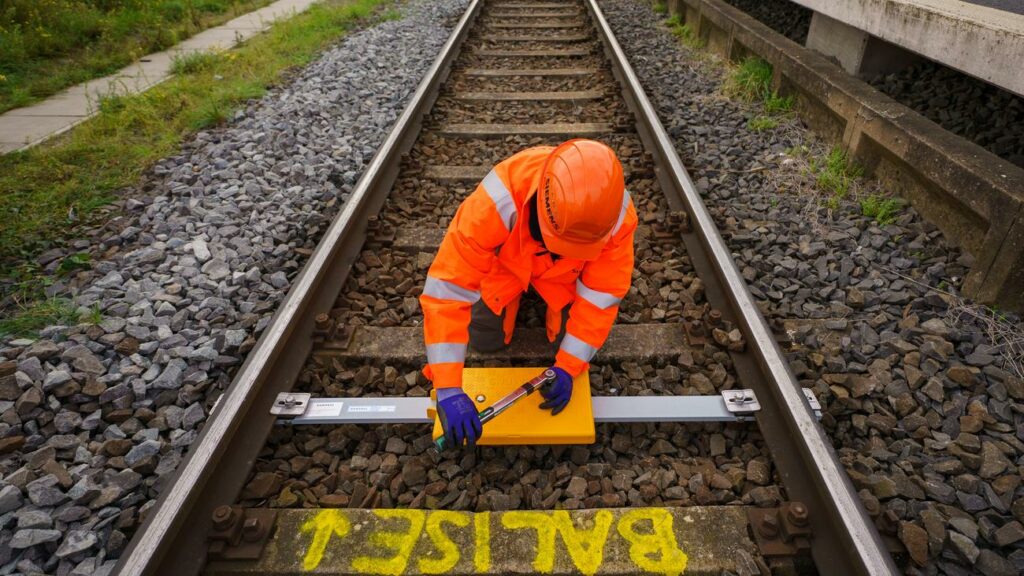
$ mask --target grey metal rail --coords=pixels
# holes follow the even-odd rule
[[[655,156],[659,180],[674,205],[686,207],[694,232],[684,234],[684,242],[699,274],[708,286],[708,298],[738,325],[747,341],[750,354],[733,356],[745,386],[755,390],[762,407],[757,420],[790,498],[808,505],[813,532],[812,554],[818,567],[826,567],[829,575],[895,575],[900,573],[882,541],[786,361],[678,154],[596,1],[587,0],[590,12],[626,98],[637,117],[639,129],[647,150]],[[709,281],[718,283],[718,290],[713,289]]]
[[[290,389],[311,349],[314,316],[330,308],[362,246],[369,217],[377,213],[394,181],[402,155],[410,149],[417,138],[424,115],[430,110],[478,13],[483,0],[472,1],[404,111],[354,189],[342,212],[337,216],[298,277],[271,322],[228,389],[219,400],[189,454],[116,565],[114,573],[123,576],[199,574],[205,560],[202,554],[183,554],[179,551],[203,551],[215,507],[235,499],[275,420],[268,410],[277,394]]]

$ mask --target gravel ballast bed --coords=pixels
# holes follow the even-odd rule
[[[1024,167],[1024,98],[935,62],[926,61],[900,72],[873,78],[870,83],[877,89],[955,134],[962,137],[1019,166]]]
[[[808,34],[813,11],[789,0],[725,0],[725,2],[742,10],[781,34],[801,45],[805,44]]]
[[[894,223],[882,227],[864,215],[856,201],[842,200],[832,216],[822,215],[799,185],[799,159],[785,152],[803,144],[820,154],[825,149],[792,121],[765,132],[752,132],[745,125],[759,110],[721,97],[722,69],[704,63],[667,33],[649,7],[633,0],[603,0],[601,4],[733,252],[763,311],[788,349],[792,367],[803,385],[814,388],[825,409],[823,422],[865,503],[896,516],[897,536],[906,544],[915,562],[909,574],[1017,574],[1024,569],[1024,492],[1020,485],[1024,450],[1024,419],[1021,415],[1024,385],[976,325],[953,321],[960,300],[922,286],[942,287],[954,292],[967,270],[968,260],[910,208],[902,208]]]
[[[104,255],[67,293],[79,308],[100,310],[100,324],[47,328],[38,340],[12,340],[0,348],[0,573],[106,574],[203,424],[208,411],[262,331],[298,270],[394,122],[464,9],[464,0],[412,2],[402,8],[404,18],[354,33],[283,85],[237,113],[227,129],[201,132],[180,153],[157,164],[144,188],[129,192],[114,234],[96,234],[96,252]]]

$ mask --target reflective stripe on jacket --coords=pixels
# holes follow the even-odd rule
[[[597,259],[589,261],[566,258],[554,259],[530,236],[526,206],[538,187],[542,166],[553,147],[542,146],[524,150],[499,163],[461,204],[451,222],[430,269],[420,301],[423,312],[427,365],[424,371],[436,388],[460,387],[469,337],[468,329],[472,305],[480,299],[497,315],[508,306],[512,321],[518,298],[531,284],[548,305],[547,334],[552,342],[560,331],[561,309],[571,304],[565,334],[554,363],[574,376],[586,369],[592,357],[603,344],[617,315],[619,303],[629,289],[633,267],[633,236],[639,220],[627,191],[612,235]],[[511,322],[506,322],[506,343],[511,337]]]

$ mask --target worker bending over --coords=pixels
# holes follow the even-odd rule
[[[542,391],[545,401],[541,406],[557,415],[571,399],[573,378],[588,368],[590,360],[606,340],[618,311],[618,304],[629,289],[634,259],[633,238],[638,219],[624,184],[622,165],[605,143],[575,138],[556,147],[542,146],[526,149],[499,163],[457,210],[428,273],[420,301],[423,312],[427,363],[424,372],[436,389],[437,410],[449,446],[473,445],[483,431],[476,406],[462,390],[462,373],[468,345],[481,352],[494,352],[509,344],[522,294],[531,286],[547,304],[546,323],[547,338],[557,346],[553,368],[557,376],[553,385]]]

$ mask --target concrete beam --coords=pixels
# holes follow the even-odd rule
[[[314,351],[315,356],[408,364],[421,363],[425,357],[422,327],[388,327],[358,326],[347,341],[326,341]],[[607,340],[594,359],[594,363],[631,361],[637,362],[671,361],[690,348],[686,334],[681,324],[666,323],[662,324],[618,324],[613,327]],[[469,365],[478,365],[491,360],[542,364],[551,360],[555,351],[543,328],[521,328],[516,330],[511,345],[499,352],[483,354],[470,349],[467,359]]]
[[[1013,92],[1024,97],[1024,78],[1020,64],[1024,59],[1024,16],[990,7],[950,0],[792,0],[803,6],[839,22]]]
[[[211,560],[206,569],[207,576],[325,574],[352,576],[364,574],[441,574],[460,575],[551,574],[556,576],[573,574],[622,575],[656,574],[718,575],[724,573],[757,574],[757,549],[748,535],[748,516],[742,507],[691,507],[687,508],[619,508],[587,510],[476,512],[404,509],[289,509],[279,511],[274,534],[258,560]]]
[[[457,138],[481,138],[515,136],[581,137],[592,136],[598,136],[614,133],[614,127],[607,123],[558,123],[536,124],[444,124],[437,131],[443,136]]]
[[[488,166],[452,166],[443,165],[439,166],[429,166],[424,169],[424,177],[438,180],[446,182],[461,182],[472,181],[479,182],[488,174],[492,167]]]
[[[833,58],[850,74],[864,78],[871,78],[878,75],[896,72],[921,61],[921,57],[898,46],[887,42],[816,11],[813,15],[806,43],[807,47]]]

